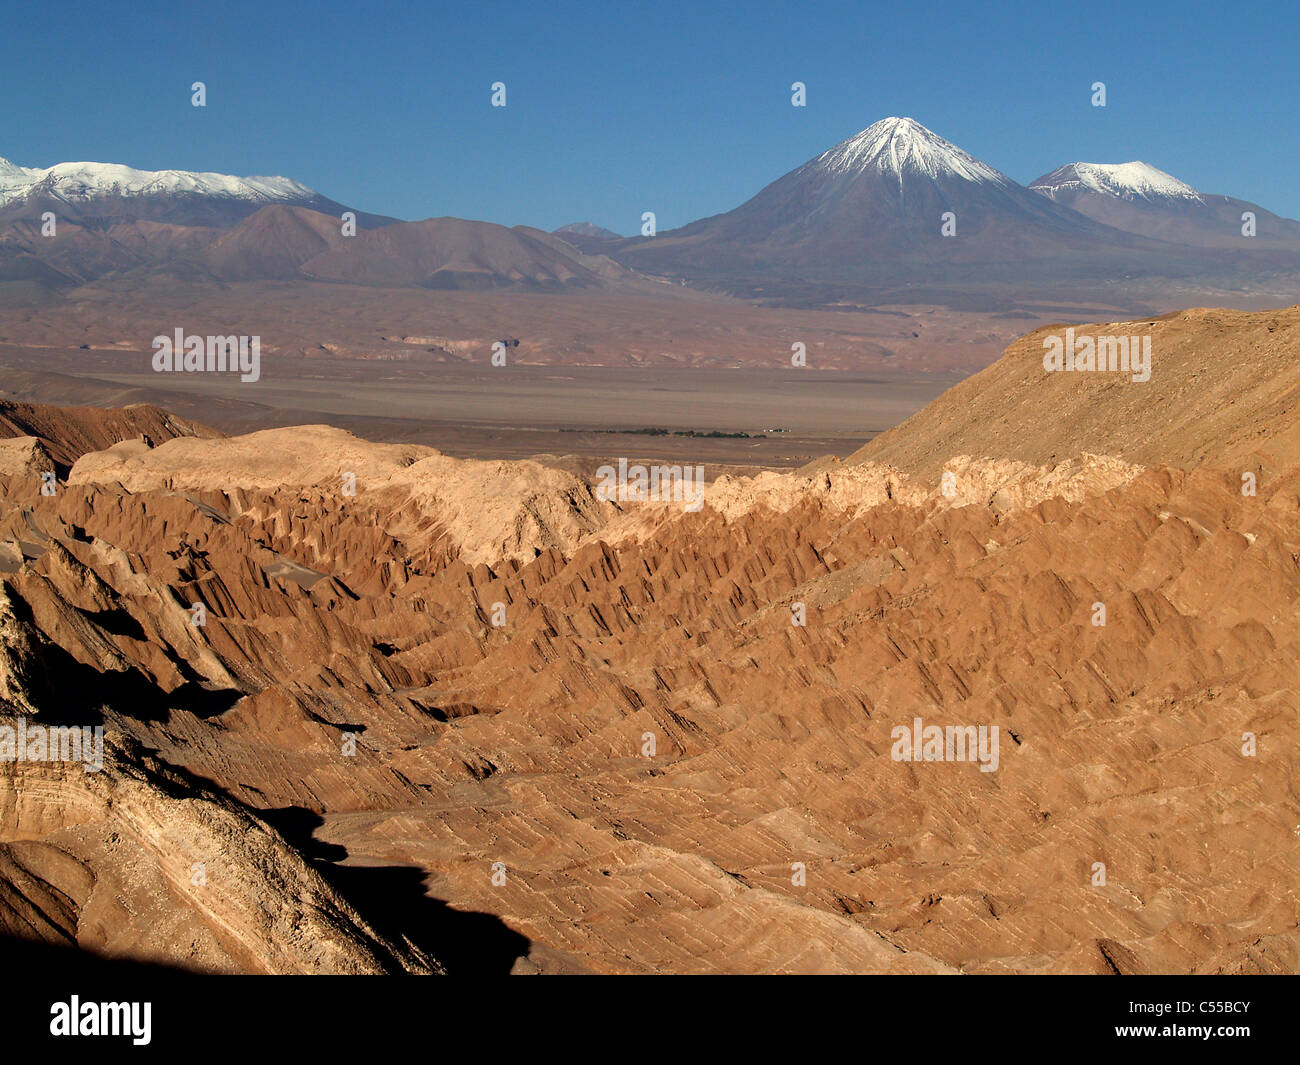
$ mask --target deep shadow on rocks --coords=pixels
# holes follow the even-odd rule
[[[30,679],[28,694],[39,713],[43,724],[93,726],[104,723],[102,707],[112,705],[118,712],[137,721],[158,722],[167,720],[173,707],[184,709],[202,718],[214,717],[231,708],[245,693],[236,689],[220,689],[201,684],[197,675],[183,661],[178,664],[186,683],[166,694],[145,675],[135,669],[101,671],[83,663],[59,645],[43,637],[39,641],[34,674]],[[111,620],[110,631],[132,635],[129,627],[136,624],[124,611],[86,615],[93,621]],[[26,600],[11,592],[9,602],[17,620],[39,632]]]
[[[528,955],[531,942],[491,914],[462,912],[426,893],[424,872],[411,866],[352,866],[339,864],[348,856],[346,848],[317,839],[314,834],[324,821],[317,813],[298,807],[251,811],[281,834],[382,936],[399,942],[404,936],[419,949],[441,961],[450,976],[507,976],[518,959]]]
[[[77,992],[78,988],[68,982],[85,978],[108,981],[123,977],[137,977],[149,979],[169,979],[179,976],[205,975],[193,969],[131,959],[108,957],[84,948],[16,937],[0,936],[0,955],[12,973],[21,973],[25,982],[47,982]]]

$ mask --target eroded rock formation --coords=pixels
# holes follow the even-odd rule
[[[1247,460],[1243,433],[1222,431],[1223,449],[1191,441],[1186,462],[1072,440],[1048,461],[1023,447],[976,446],[969,388],[920,414],[911,451],[898,430],[862,462],[712,482],[698,514],[671,503],[605,503],[584,480],[530,463],[460,462],[421,447],[370,444],[324,426],[277,430],[231,439],[195,435],[81,451],[54,496],[42,495],[31,455],[67,442],[15,441],[0,475],[0,719],[105,725],[106,766],[0,764],[0,919],[6,932],[208,968],[262,971],[433,971],[438,947],[383,923],[384,903],[337,888],[330,871],[409,868],[420,885],[407,916],[444,902],[478,924],[442,923],[461,959],[489,953],[501,969],[621,972],[1278,972],[1300,967],[1300,818],[1294,752],[1300,739],[1300,472],[1288,450],[1295,398],[1277,397],[1267,462]],[[919,718],[927,725],[998,727],[998,764],[897,759],[895,734]],[[1296,372],[1300,343],[1252,321],[1235,356]],[[1216,346],[1188,344],[1203,360],[1168,372],[1210,375]],[[1166,411],[1126,414],[1135,441]],[[1030,371],[1014,348],[993,379]],[[194,862],[206,865],[206,888],[190,885]]]

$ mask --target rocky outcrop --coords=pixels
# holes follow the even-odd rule
[[[156,406],[141,404],[108,410],[91,407],[62,407],[0,400],[0,438],[36,437],[55,462],[66,468],[84,454],[105,449],[122,442],[138,441],[149,448],[180,436],[213,437],[221,435],[210,428],[178,417]],[[0,458],[0,472],[4,472],[5,466]]]
[[[290,974],[439,973],[440,964],[407,944],[385,941],[278,833],[238,804],[130,746],[122,750],[109,745],[102,772],[89,772],[80,764],[0,763],[0,934],[71,945],[105,955],[164,961],[203,971]]]

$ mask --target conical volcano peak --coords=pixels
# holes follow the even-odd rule
[[[953,176],[973,182],[1007,185],[1012,183],[1007,177],[909,117],[890,117],[878,121],[859,133],[835,146],[808,164],[835,174],[856,173],[875,170],[900,176],[913,175],[934,178]]]

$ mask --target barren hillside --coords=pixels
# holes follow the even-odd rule
[[[1277,470],[1300,463],[1300,306],[1270,312],[1248,313],[1217,309],[1193,309],[1143,321],[1099,323],[1075,328],[1077,336],[1152,336],[1151,380],[1141,382],[1119,372],[1045,372],[1043,338],[1064,334],[1067,325],[1044,326],[1011,345],[999,361],[963,382],[900,425],[877,437],[848,460],[889,462],[917,472],[935,473],[949,455],[961,453],[1010,458],[1041,465],[1092,452],[1146,465],[1166,464],[1188,469],[1208,463]]]

